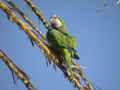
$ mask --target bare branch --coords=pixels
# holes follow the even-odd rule
[[[43,34],[42,33],[32,21],[19,9],[12,1],[8,0],[6,0],[7,3],[11,6],[12,6],[13,9],[23,17],[23,18],[33,29],[34,30],[40,35],[42,39],[46,40],[46,36]]]
[[[29,90],[36,90],[29,80],[29,78],[25,72],[24,72],[12,62],[13,61],[9,59],[1,49],[0,51],[0,60],[1,58],[3,62],[8,66],[11,71],[12,72],[16,74],[17,76],[24,84]]]
[[[31,0],[24,0],[32,10],[38,17],[42,22],[45,27],[49,30],[53,29],[51,28],[53,27],[49,26],[48,22],[46,20],[43,15],[41,11],[39,11],[39,9],[35,7],[35,6],[32,2]]]

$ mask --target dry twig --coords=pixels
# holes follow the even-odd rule
[[[24,84],[28,89],[29,90],[36,90],[29,80],[29,78],[25,72],[24,72],[12,62],[13,61],[9,59],[1,49],[0,52],[0,59],[2,59],[4,63],[8,66],[11,71],[12,72],[16,74],[17,76]]]

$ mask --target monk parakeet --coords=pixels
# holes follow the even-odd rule
[[[67,66],[69,71],[70,71],[71,75],[71,79],[73,79],[72,68],[71,66],[72,62],[72,58],[76,58],[79,59],[78,54],[77,56],[75,51],[76,45],[76,41],[74,37],[70,35],[68,35],[68,33],[66,31],[64,21],[58,16],[54,15],[50,17],[50,23],[53,29],[49,30],[47,33],[48,45],[49,43],[50,48],[52,48],[55,53],[61,57],[62,57],[65,62]]]
[[[75,37],[70,35],[66,32],[66,28],[63,20],[61,17],[54,15],[50,17],[50,23],[54,30],[55,29],[59,31],[65,35],[65,41],[66,39],[65,43],[66,41],[65,46],[65,48],[68,48],[71,52],[72,59],[73,58],[79,59],[79,57],[76,53],[76,49],[75,51],[76,46],[76,42]]]

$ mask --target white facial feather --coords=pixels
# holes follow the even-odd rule
[[[58,27],[62,26],[62,24],[59,19],[53,16],[50,18],[50,23],[53,25],[57,28],[60,28]]]
[[[62,24],[59,19],[57,19],[55,20],[56,24],[56,27],[61,27],[62,25]]]

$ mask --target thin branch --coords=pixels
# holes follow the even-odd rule
[[[29,78],[25,72],[22,71],[24,70],[22,70],[13,63],[12,60],[9,59],[1,49],[0,52],[0,60],[1,58],[3,62],[8,66],[11,71],[12,72],[16,74],[17,76],[24,84],[28,89],[29,90],[36,90],[34,86],[33,86],[29,80]]]
[[[35,7],[35,6],[32,2],[32,0],[24,0],[27,4],[38,17],[42,22],[45,27],[49,30],[53,29],[52,28],[48,23],[47,21],[42,14],[41,10],[40,12],[39,9]]]
[[[5,1],[8,3],[11,7],[12,5],[12,7],[17,13],[21,15],[21,16],[33,29],[34,30],[40,35],[42,39],[46,40],[46,36],[43,34],[42,33],[32,21],[19,9],[12,1],[8,0]]]

